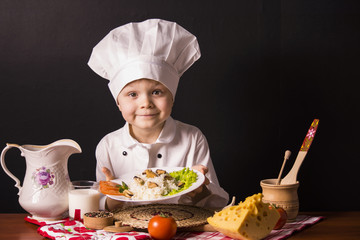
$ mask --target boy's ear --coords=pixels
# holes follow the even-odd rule
[[[116,104],[120,111],[122,111],[120,106],[119,101],[118,99],[120,94],[119,94],[116,100]]]

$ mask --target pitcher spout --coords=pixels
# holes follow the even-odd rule
[[[73,140],[69,139],[63,139],[56,141],[48,146],[65,146],[71,147],[69,148],[73,150],[72,151],[71,153],[81,153],[82,151],[82,150],[79,144]]]
[[[47,159],[48,159],[49,163],[55,161],[59,161],[64,160],[62,161],[67,161],[69,157],[73,154],[80,153],[82,152],[81,148],[78,143],[73,140],[69,139],[63,139],[56,141],[44,147],[39,153]]]

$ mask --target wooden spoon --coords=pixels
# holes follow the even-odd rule
[[[297,177],[298,171],[308,151],[315,136],[316,131],[318,127],[319,121],[319,119],[314,119],[306,135],[301,147],[294,164],[288,174],[283,178],[282,183],[283,184],[295,184],[297,180]]]
[[[283,163],[280,171],[278,177],[276,184],[276,185],[280,185],[281,181],[281,176],[286,162],[289,158],[291,154],[291,151],[290,150],[286,150],[284,157]]]
[[[298,155],[295,162],[293,166],[287,175],[283,178],[282,183],[283,184],[292,184],[296,183],[297,178],[297,174],[300,167],[307,153],[307,151],[299,151]]]

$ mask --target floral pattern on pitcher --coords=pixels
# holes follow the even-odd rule
[[[32,179],[34,183],[38,188],[45,189],[51,187],[54,183],[55,176],[53,172],[51,172],[51,170],[43,166],[43,167],[36,169],[37,170],[32,173]]]

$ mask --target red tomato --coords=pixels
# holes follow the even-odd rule
[[[168,240],[174,237],[176,233],[177,229],[177,225],[173,217],[169,217],[161,215],[156,215],[150,219],[148,226],[148,231],[151,237],[156,240]]]
[[[287,215],[286,211],[282,208],[281,207],[271,206],[272,205],[268,206],[271,208],[273,207],[277,210],[280,215],[280,217],[277,223],[274,228],[274,230],[278,230],[280,229],[286,224],[287,220]]]

